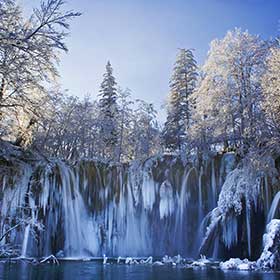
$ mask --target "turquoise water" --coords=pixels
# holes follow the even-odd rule
[[[249,272],[227,271],[222,271],[219,269],[210,267],[206,268],[190,268],[166,266],[134,265],[115,264],[109,265],[103,265],[102,263],[94,262],[63,262],[58,265],[49,264],[35,265],[22,262],[12,263],[0,263],[0,280],[26,279],[37,280],[78,280],[82,279],[89,280],[143,280],[155,280],[159,279],[164,280],[182,279],[187,280],[221,280],[225,279],[230,280],[261,280],[280,279],[280,273],[262,272]]]

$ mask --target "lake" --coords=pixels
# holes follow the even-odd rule
[[[136,265],[114,264],[109,264],[103,265],[102,263],[93,261],[86,262],[78,261],[64,261],[59,264],[61,265],[47,264],[36,265],[23,262],[18,262],[14,263],[8,262],[0,262],[0,280],[26,279],[37,280],[59,280],[74,280],[78,279],[91,280],[97,279],[104,280],[132,280],[155,280],[159,279],[164,280],[181,279],[188,280],[215,280],[221,280],[225,279],[230,280],[261,280],[280,279],[280,273],[264,272],[230,271],[223,271],[214,266],[209,266],[205,268],[188,268],[180,266],[166,266]]]

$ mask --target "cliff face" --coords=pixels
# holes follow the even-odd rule
[[[237,168],[237,160],[233,153],[209,157],[199,162],[184,163],[178,158],[170,156],[154,157],[143,163],[135,162],[130,165],[112,165],[96,161],[83,161],[70,165],[59,161],[47,162],[38,162],[34,164],[18,163],[1,177],[2,188],[0,199],[1,214],[0,219],[0,234],[10,231],[1,240],[2,249],[9,246],[15,249],[15,253],[25,256],[44,256],[56,253],[61,257],[111,256],[159,256],[180,254],[187,257],[197,257],[200,253],[217,258],[224,258],[228,256],[248,257],[255,258],[260,252],[262,243],[261,238],[264,231],[266,216],[269,210],[272,198],[276,190],[270,177],[265,174],[250,174],[242,167]]]

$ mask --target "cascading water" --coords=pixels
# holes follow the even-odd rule
[[[30,231],[30,224],[28,224],[25,229],[24,233],[24,237],[22,246],[22,250],[21,255],[22,257],[26,257],[27,247],[28,246],[28,242]]]
[[[221,251],[221,243],[225,243],[224,250],[229,250],[239,242],[238,230],[240,222],[238,217],[232,213],[225,220],[220,214],[224,192],[218,194],[227,177],[227,184],[236,184],[236,178],[241,178],[239,171],[229,175],[236,165],[235,154],[225,154],[206,159],[198,163],[183,163],[179,158],[168,156],[151,158],[142,164],[135,162],[129,166],[113,165],[96,161],[82,161],[72,165],[59,161],[46,163],[31,167],[27,164],[19,168],[20,172],[15,176],[3,176],[2,181],[2,191],[0,225],[1,234],[20,221],[20,226],[3,238],[2,244],[11,243],[20,246],[22,256],[47,256],[51,254],[72,258],[112,256],[157,256],[181,254],[186,257],[198,257],[201,244],[212,249],[212,256],[218,257]],[[251,241],[251,212],[247,211],[247,237],[249,256]],[[223,235],[221,239],[217,238],[221,223]],[[209,225],[205,240],[202,229]],[[242,189],[242,180],[238,187]],[[217,203],[220,194],[219,205]],[[227,189],[227,185],[222,188]]]
[[[280,190],[275,196],[272,202],[270,209],[268,213],[267,219],[267,223],[268,223],[275,217],[276,213],[279,209],[280,197]]]

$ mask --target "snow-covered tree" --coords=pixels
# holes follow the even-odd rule
[[[164,142],[166,147],[173,150],[182,149],[186,136],[186,130],[190,127],[191,121],[191,110],[194,104],[193,103],[192,95],[196,85],[197,77],[197,67],[195,59],[192,51],[188,49],[180,49],[177,57],[170,82],[170,93],[168,103],[168,113],[167,120],[164,126],[163,135]]]
[[[159,150],[159,131],[158,124],[156,118],[157,113],[153,105],[142,100],[137,99],[136,101],[137,107],[134,112],[133,117],[133,127],[129,136],[130,138],[130,144],[132,148],[133,154],[133,159],[145,159],[158,152]]]
[[[208,131],[212,133],[207,136],[209,142],[224,142],[226,146],[232,143],[246,145],[253,141],[257,133],[257,129],[256,125],[261,113],[260,106],[262,95],[260,84],[260,78],[264,70],[264,63],[267,52],[267,44],[258,37],[250,34],[246,31],[244,32],[239,29],[234,29],[233,31],[229,31],[223,39],[212,41],[208,57],[203,67],[203,77],[197,90],[194,96],[197,102],[195,111],[196,117],[196,131],[201,130],[201,125],[204,125],[203,132]]]
[[[81,100],[79,98],[60,93],[56,93],[51,107],[49,107],[49,114],[44,119],[40,121],[41,124],[35,132],[34,138],[32,144],[32,148],[47,156],[51,156],[66,159],[78,159],[86,157],[101,157],[101,140],[98,133],[98,107],[97,102],[90,100],[89,96]]]
[[[131,107],[134,103],[131,99],[131,91],[128,89],[123,90],[120,88],[118,88],[119,111],[118,120],[119,125],[118,126],[118,131],[119,129],[118,136],[118,155],[117,157],[119,162],[123,160],[125,161],[129,159],[131,155],[132,152],[129,146],[129,142],[128,140],[130,132],[132,128],[133,116],[132,117],[133,111]]]
[[[64,41],[67,34],[65,31],[69,28],[69,21],[80,14],[70,11],[64,11],[64,0],[48,0],[42,1],[40,6],[34,10],[30,17],[26,18],[23,14],[22,8],[18,5],[16,0],[4,0],[0,2],[0,99],[1,129],[6,130],[4,123],[8,123],[16,118],[13,112],[23,111],[26,115],[30,114],[30,120],[29,124],[34,123],[37,118],[41,116],[41,100],[45,99],[48,92],[46,85],[56,77],[58,76],[57,65],[60,51],[68,51]]]
[[[264,95],[262,106],[265,112],[266,118],[267,118],[267,122],[272,133],[276,133],[279,138],[280,136],[280,41],[278,45],[271,48],[270,54],[266,62],[266,71],[261,81]]]
[[[107,62],[105,74],[103,76],[103,80],[101,84],[100,93],[99,108],[100,114],[99,118],[100,126],[100,136],[104,144],[103,156],[109,159],[116,159],[117,155],[115,154],[117,153],[116,149],[118,141],[118,108],[117,99],[118,95],[117,94],[116,83],[115,79],[113,75],[113,70],[111,65],[109,61]]]
[[[183,142],[184,144],[185,132],[185,125],[183,120],[182,119],[181,109],[180,98],[179,94],[175,91],[171,91],[168,102],[167,115],[167,119],[164,125],[163,132],[163,139],[165,147],[172,150],[181,149]]]

